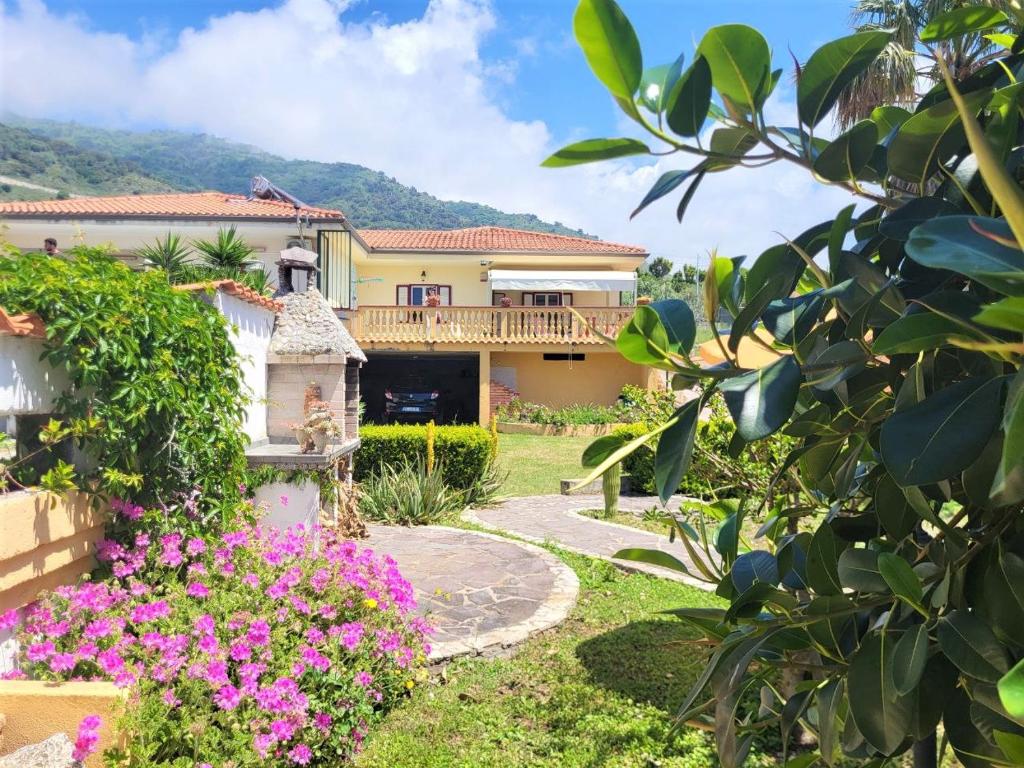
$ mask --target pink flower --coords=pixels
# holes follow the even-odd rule
[[[167,688],[162,695],[162,699],[165,705],[171,708],[175,708],[181,705],[181,700],[176,695],[173,688]]]
[[[354,683],[358,686],[366,688],[369,687],[372,683],[373,678],[367,671],[359,671],[354,678]]]
[[[300,743],[291,750],[288,755],[292,762],[299,765],[307,765],[310,763],[312,756],[312,751],[306,744]]]
[[[0,631],[4,631],[12,629],[19,624],[18,612],[17,609],[11,609],[3,613],[0,613]]]
[[[57,653],[52,656],[49,661],[49,665],[51,670],[56,673],[66,672],[72,670],[76,663],[74,655],[70,653]]]
[[[186,594],[190,597],[204,599],[208,597],[210,593],[209,588],[201,582],[190,582],[186,588]]]
[[[214,695],[213,699],[219,708],[228,711],[235,709],[239,704],[241,700],[241,695],[238,689],[234,686],[230,684],[226,684],[219,689]]]
[[[289,498],[287,495],[282,494],[279,498],[280,502],[282,506],[288,506]]]
[[[26,656],[29,661],[35,662],[42,661],[55,653],[55,645],[50,639],[40,643],[36,643],[29,646],[26,652]]]
[[[79,725],[77,736],[74,746],[72,757],[77,761],[83,761],[91,755],[95,750],[98,744],[99,738],[98,730],[101,724],[100,718],[95,715],[91,715],[84,718]]]

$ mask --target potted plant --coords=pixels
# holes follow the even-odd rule
[[[299,423],[293,422],[288,425],[292,431],[301,450],[305,445],[309,436],[304,423]]]
[[[334,419],[329,404],[323,401],[318,401],[311,404],[303,426],[305,433],[312,440],[312,452],[324,453],[329,440],[343,435],[342,427]]]
[[[512,298],[507,296],[500,297],[500,306],[503,308],[510,308],[512,305]]]

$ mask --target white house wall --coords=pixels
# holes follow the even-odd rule
[[[70,385],[65,373],[40,359],[43,352],[43,341],[39,338],[2,335],[0,339],[0,415],[44,414],[53,411],[53,400]]]
[[[246,409],[244,431],[254,443],[267,438],[267,356],[275,319],[274,313],[267,309],[241,300],[222,291],[215,293],[214,306],[224,315],[231,327],[230,337],[239,357],[243,383],[251,400]]]

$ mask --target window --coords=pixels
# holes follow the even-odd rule
[[[523,305],[532,306],[552,307],[555,306],[573,306],[573,293],[551,292],[524,292],[523,297]]]
[[[501,300],[507,296],[507,293],[494,291],[492,293],[492,306],[501,306]]]
[[[353,308],[352,298],[355,284],[352,268],[352,256],[351,233],[344,230],[319,230],[317,237],[317,251],[320,257],[318,265],[321,271],[317,274],[318,288],[333,308]]]
[[[451,285],[427,284],[401,284],[396,286],[396,306],[424,306],[426,298],[430,291],[434,291],[440,298],[440,306],[451,306],[452,290]]]

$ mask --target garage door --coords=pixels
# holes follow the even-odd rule
[[[479,411],[479,362],[477,354],[381,353],[368,352],[368,361],[362,368],[360,374],[361,393],[366,406],[365,421],[369,423],[385,423],[385,391],[390,390],[424,390],[437,392],[437,424],[477,423]],[[411,413],[401,417],[409,421],[423,421],[419,414]]]

